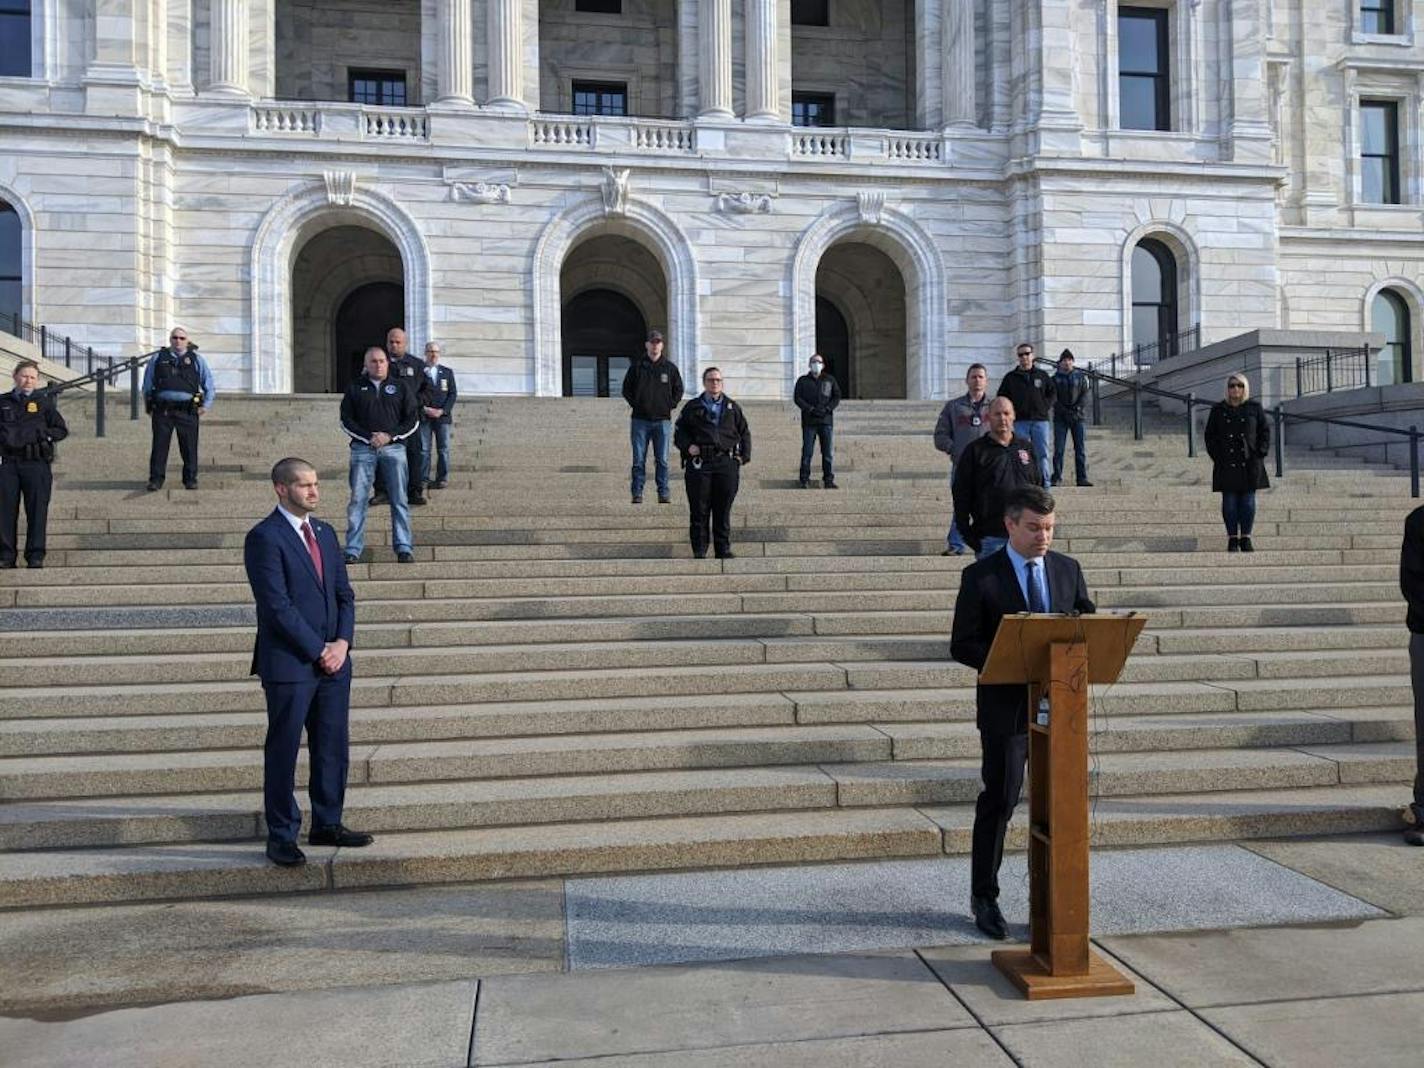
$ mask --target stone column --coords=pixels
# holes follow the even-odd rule
[[[489,95],[488,105],[503,108],[524,109],[526,105],[523,99],[523,6],[521,0],[488,0]]]
[[[213,0],[211,10],[210,47],[210,92],[228,95],[247,95],[249,69],[249,25],[247,0]]]
[[[470,0],[438,0],[438,22],[439,42],[437,78],[437,103],[473,106],[472,4]]]
[[[1271,133],[1267,113],[1265,49],[1265,15],[1260,0],[1239,0],[1223,8],[1223,37],[1229,47],[1229,119],[1226,130],[1228,142],[1226,146],[1232,159],[1243,162],[1269,162]]]
[[[748,120],[775,122],[781,120],[779,104],[779,72],[778,51],[779,33],[779,0],[746,0],[745,17],[747,40],[746,70],[747,86],[746,115]]]
[[[701,0],[699,11],[699,42],[700,46],[699,83],[699,118],[730,119],[734,117],[732,83],[732,27],[731,0]]]
[[[942,14],[943,28],[943,47],[942,80],[944,98],[943,107],[944,124],[949,127],[973,127],[977,125],[976,88],[976,53],[974,0],[943,0]]]

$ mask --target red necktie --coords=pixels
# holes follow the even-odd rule
[[[302,522],[302,529],[307,548],[315,568],[319,581],[324,585],[324,574],[321,554],[309,522]]]

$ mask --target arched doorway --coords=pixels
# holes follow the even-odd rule
[[[641,353],[648,329],[668,330],[667,279],[657,258],[637,241],[619,235],[601,234],[578,244],[564,261],[560,279],[561,303],[562,395],[619,397],[623,376],[634,359]],[[678,363],[677,337],[668,335],[667,356]]]
[[[380,232],[357,225],[340,225],[321,230],[300,247],[292,267],[293,387],[296,393],[338,392],[348,384],[366,347],[383,343],[387,328],[406,323],[403,260],[395,245]],[[411,338],[415,352],[424,339]]]
[[[4,200],[0,200],[0,329],[20,331],[18,324],[23,314],[23,265],[22,222],[16,209]]]
[[[1375,295],[1371,307],[1370,331],[1384,335],[1385,343],[1379,354],[1377,379],[1379,386],[1413,381],[1412,330],[1410,308],[1402,295],[1393,289],[1383,289]]]
[[[1135,347],[1155,345],[1159,356],[1174,354],[1179,330],[1178,295],[1178,272],[1176,259],[1171,250],[1162,242],[1149,238],[1141,241],[1134,247],[1131,258],[1131,308],[1132,342]]]
[[[387,282],[375,282],[359,286],[343,299],[336,313],[333,326],[334,377],[332,389],[342,393],[363,368],[365,349],[382,343],[388,330],[394,327],[404,327],[403,287]]]
[[[829,341],[838,332],[845,332],[844,371],[836,377],[848,399],[905,399],[907,395],[907,298],[905,282],[898,265],[885,253],[871,245],[853,240],[836,243],[822,257],[816,271],[816,334],[819,347],[824,332]]]
[[[824,357],[827,370],[839,385],[845,396],[854,396],[851,369],[850,329],[845,317],[832,301],[818,294],[816,300],[816,351]]]

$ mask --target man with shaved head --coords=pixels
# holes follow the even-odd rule
[[[407,335],[403,329],[394,326],[387,332],[385,348],[389,365],[389,377],[411,393],[419,411],[434,404],[433,386],[425,373],[425,368],[421,359],[409,352]],[[407,458],[408,481],[407,486],[407,504],[414,506],[426,505],[422,472],[425,465],[421,436],[418,432],[404,441]]]
[[[342,400],[340,415],[342,427],[350,439],[349,483],[351,494],[347,513],[346,563],[359,563],[365,548],[365,530],[369,496],[373,484],[380,483],[391,501],[393,546],[399,563],[411,563],[413,546],[406,491],[408,478],[406,440],[418,433],[419,412],[414,392],[391,380],[386,352],[375,345],[365,352],[365,373],[353,381]]]
[[[1031,441],[1014,434],[1015,414],[1013,401],[1000,395],[987,409],[988,433],[970,443],[956,461],[956,472],[952,488],[955,524],[967,545],[975,550],[977,559],[981,559],[1003,548],[1007,540],[1004,518],[1004,502],[1011,491],[1024,486],[1043,486],[1043,480]]]

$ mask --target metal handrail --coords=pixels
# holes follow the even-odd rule
[[[44,391],[52,396],[93,383],[95,387],[95,437],[100,438],[106,437],[106,385],[113,385],[126,370],[129,374],[130,388],[130,421],[139,420],[140,368],[160,350],[156,350],[115,363],[111,357],[103,357],[108,361],[107,365],[76,379],[47,386]]]
[[[72,369],[77,361],[82,361],[87,373],[95,372],[97,361],[112,359],[95,352],[92,346],[81,346],[68,336],[58,335],[42,324],[33,324],[22,318],[19,311],[0,314],[0,328],[14,336],[37,346],[43,358]]]
[[[1175,401],[1185,405],[1189,458],[1197,455],[1194,417],[1196,405],[1215,404],[1198,398],[1193,392],[1181,393],[1106,374],[1091,365],[1078,369],[1089,376],[1092,396],[1092,421],[1095,426],[1102,423],[1100,383],[1105,381],[1130,391],[1132,395],[1134,440],[1142,441],[1142,398],[1144,394]],[[1272,417],[1275,434],[1275,465],[1277,478],[1284,477],[1285,423],[1292,420],[1298,423],[1317,423],[1404,437],[1410,441],[1411,498],[1421,497],[1420,441],[1421,433],[1417,424],[1404,429],[1330,417],[1286,412],[1279,403],[1267,411]],[[1055,368],[1056,360],[1037,356],[1034,363]],[[1348,447],[1386,443],[1354,443]]]

